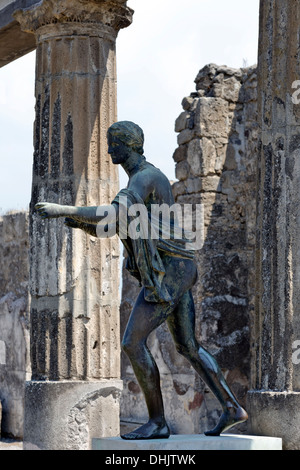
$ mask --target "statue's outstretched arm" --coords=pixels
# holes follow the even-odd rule
[[[88,234],[94,237],[97,237],[97,225],[95,224],[90,224],[82,222],[79,222],[69,217],[68,216],[65,220],[64,224],[67,226],[71,228],[78,228],[82,230]]]
[[[105,224],[111,223],[115,221],[115,210],[112,205],[106,206],[83,207],[69,206],[52,203],[45,202],[41,202],[37,204],[36,203],[35,208],[39,214],[43,219],[50,218],[69,217],[76,221],[88,224],[98,224],[105,219]]]

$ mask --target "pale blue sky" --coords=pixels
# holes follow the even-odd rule
[[[257,60],[259,0],[154,0],[128,0],[128,5],[135,10],[133,24],[128,28],[120,31],[117,42],[118,83],[118,120],[133,120],[143,128],[145,135],[145,154],[148,160],[162,169],[170,179],[175,179],[175,166],[172,156],[177,146],[177,135],[174,130],[174,122],[182,110],[181,100],[195,90],[194,80],[199,70],[207,64],[212,63],[239,68],[245,64],[254,65]],[[13,209],[26,209],[30,201],[33,143],[34,99],[34,73],[35,53],[32,53],[0,69],[0,214]],[[127,178],[121,168],[120,175],[121,187],[126,184]]]

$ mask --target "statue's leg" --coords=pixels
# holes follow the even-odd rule
[[[138,429],[122,436],[123,439],[139,439],[168,438],[170,433],[169,429],[165,420],[163,403],[160,385],[160,377],[158,369],[153,357],[146,344],[149,334],[161,324],[165,321],[172,308],[167,303],[151,303],[144,300],[144,287],[139,295],[129,319],[122,343],[122,347],[128,356],[139,384],[144,394],[149,414],[149,421]]]
[[[168,326],[173,337],[178,352],[184,356],[191,364],[214,394],[219,401],[223,409],[223,413],[217,426],[212,430],[205,433],[207,435],[218,435],[233,426],[246,420],[248,416],[246,412],[239,404],[236,398],[230,389],[214,357],[202,347],[198,343],[195,337],[195,311],[193,299],[191,291],[188,291],[182,298],[177,306],[167,320]]]
[[[165,420],[163,403],[160,386],[160,378],[158,369],[153,357],[146,344],[149,334],[162,324],[174,310],[174,306],[190,288],[194,284],[196,277],[196,267],[192,261],[168,256],[164,256],[163,261],[166,273],[165,278],[165,286],[172,297],[173,301],[173,306],[166,302],[154,303],[144,300],[144,287],[139,295],[132,312],[123,338],[122,345],[130,360],[134,371],[140,386],[144,394],[149,414],[149,422],[137,430],[122,436],[125,439],[139,439],[162,438],[169,437],[170,432]]]

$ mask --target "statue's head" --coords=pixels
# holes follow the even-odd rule
[[[113,124],[108,130],[108,145],[113,140],[118,141],[128,147],[135,152],[143,155],[144,151],[143,147],[144,143],[144,134],[142,129],[136,124],[132,122],[128,121],[120,121]]]

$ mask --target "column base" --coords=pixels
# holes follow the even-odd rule
[[[250,433],[260,435],[278,437],[282,438],[283,446],[283,450],[300,450],[300,431],[299,427],[300,417],[300,392],[286,392],[260,391],[254,390],[247,393],[247,411],[249,415],[249,421]]]
[[[119,435],[119,402],[123,385],[121,380],[109,379],[111,380],[89,381],[34,381],[26,382],[25,392],[24,441],[24,450],[90,450],[93,437],[110,437]]]

